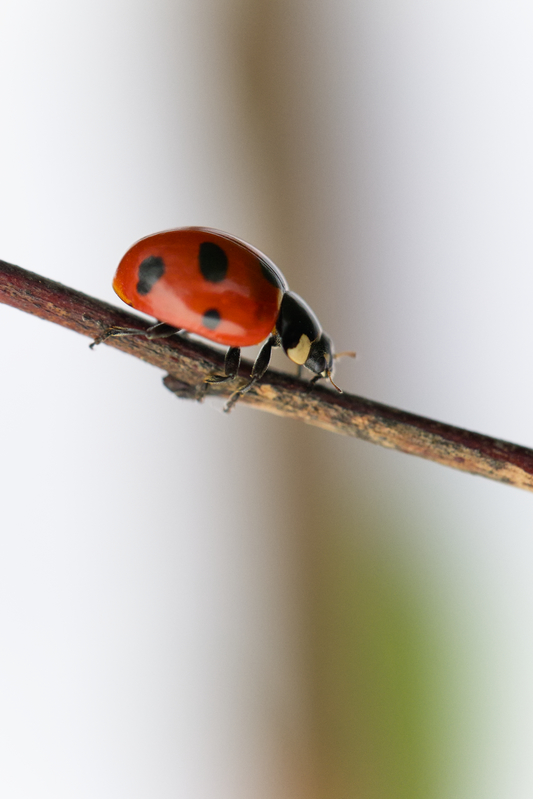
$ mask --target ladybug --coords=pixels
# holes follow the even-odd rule
[[[300,367],[305,365],[314,375],[311,384],[326,377],[340,393],[332,378],[335,355],[330,337],[324,333],[314,312],[298,295],[290,291],[283,275],[273,262],[252,246],[229,234],[208,228],[189,227],[161,232],[145,237],[132,246],[121,260],[113,281],[113,289],[125,303],[160,320],[145,333],[151,338],[164,337],[183,330],[228,347],[223,375],[213,374],[206,378],[206,383],[221,383],[235,379],[239,368],[241,347],[255,345],[265,341],[254,364],[248,383],[231,396],[226,411],[266,373],[274,347],[282,347],[289,359]],[[112,328],[93,343],[110,336],[135,334],[139,331]]]

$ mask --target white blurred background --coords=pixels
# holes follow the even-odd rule
[[[192,405],[167,393],[156,370],[104,346],[92,353],[85,339],[7,307],[0,307],[3,436],[0,465],[0,792],[3,797],[186,797],[190,799],[503,798],[533,796],[533,499],[527,493],[240,407],[227,418],[216,403]],[[533,445],[532,386],[533,6],[518,0],[407,3],[396,0],[90,0],[4,0],[0,10],[1,192],[0,257],[116,304],[110,281],[120,257],[140,236],[171,227],[203,225],[227,230],[267,252],[315,310],[339,349],[357,349],[358,361],[343,361],[336,376],[347,391],[525,445]]]

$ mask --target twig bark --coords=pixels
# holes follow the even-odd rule
[[[533,490],[533,450],[446,424],[346,393],[340,395],[322,386],[315,387],[311,393],[307,389],[307,383],[292,376],[270,369],[261,382],[239,401],[261,410],[296,419],[337,433],[358,437],[370,442],[422,457],[447,466],[513,485],[526,490]],[[137,328],[141,334],[152,323],[125,311],[0,260],[0,301],[94,339],[111,326]],[[168,372],[163,383],[179,397],[195,398],[208,372],[222,369],[224,354],[205,345],[177,336],[162,340],[150,340],[140,337],[109,338],[105,343]],[[227,396],[236,387],[223,384],[210,386],[209,392]],[[249,375],[252,363],[243,361],[241,369],[243,376]]]

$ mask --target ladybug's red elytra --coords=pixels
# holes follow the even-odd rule
[[[331,339],[322,329],[316,315],[298,295],[290,291],[283,275],[273,262],[258,250],[238,238],[216,230],[198,227],[190,227],[161,232],[145,237],[132,246],[121,260],[113,281],[113,289],[123,301],[134,308],[156,318],[160,322],[145,332],[151,338],[168,336],[181,330],[199,335],[211,341],[228,346],[223,375],[211,375],[206,378],[207,383],[225,382],[236,378],[240,361],[240,348],[265,342],[254,364],[248,383],[233,394],[227,406],[227,410],[263,376],[269,365],[272,348],[282,347],[289,359],[299,366],[305,366],[315,375],[311,383],[326,377],[339,392],[341,390],[333,383],[334,351]],[[94,344],[110,336],[131,334],[140,332],[118,328],[107,331]]]

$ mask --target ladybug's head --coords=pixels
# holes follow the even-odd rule
[[[334,368],[334,361],[335,357],[332,339],[323,331],[319,338],[311,344],[308,357],[304,365],[311,371],[317,376],[313,379],[313,383],[322,378],[327,378],[337,390],[341,391],[335,384],[332,379]]]
[[[326,333],[322,333],[320,337],[311,345],[308,358],[304,365],[310,370],[316,372],[315,377],[310,381],[312,385],[322,378],[327,378],[338,392],[342,394],[342,390],[333,381],[334,364],[337,359],[345,356],[355,358],[357,353],[351,351],[347,351],[339,353],[334,353],[333,343],[331,339]]]
[[[331,338],[323,332],[317,318],[311,309],[298,295],[288,291],[283,296],[276,328],[284,350],[290,360],[299,365],[303,365],[315,374],[312,383],[322,378],[328,378],[333,386],[339,390],[332,380],[334,359],[335,357]]]

